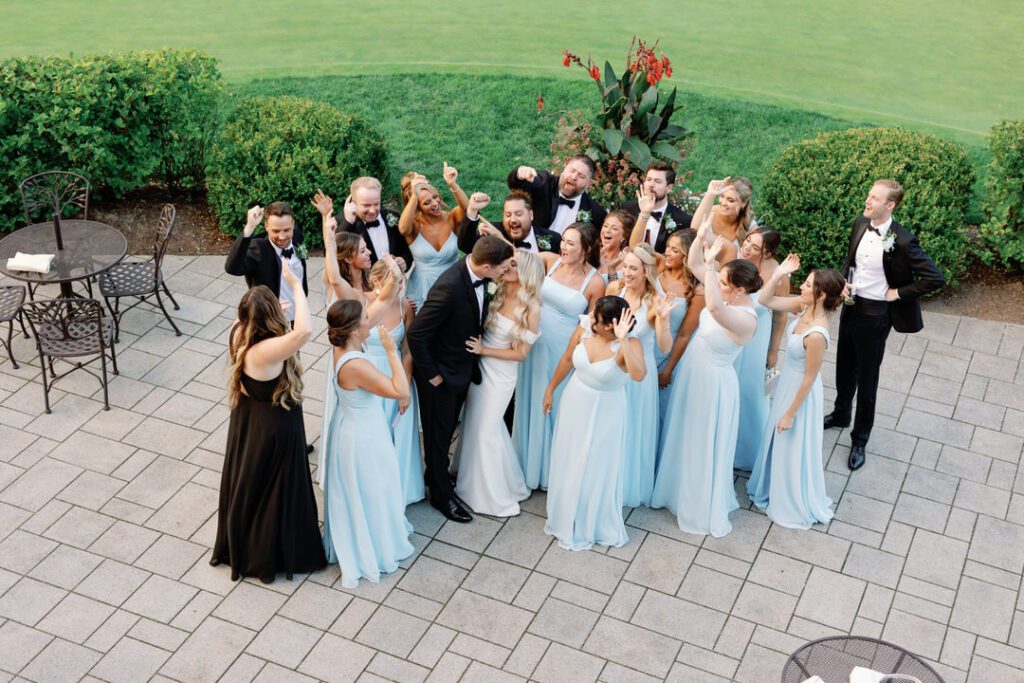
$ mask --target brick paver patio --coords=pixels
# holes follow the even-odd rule
[[[479,517],[470,525],[451,524],[423,503],[409,508],[417,554],[381,584],[341,590],[337,568],[267,586],[250,580],[232,584],[228,569],[208,566],[228,413],[224,398],[224,337],[244,284],[223,273],[223,257],[168,257],[169,283],[183,309],[175,314],[185,334],[176,338],[160,315],[138,310],[126,316],[117,355],[122,375],[111,382],[111,411],[105,413],[96,380],[76,372],[52,392],[53,414],[45,415],[33,340],[16,339],[20,370],[0,363],[0,680],[272,680],[578,680],[777,681],[786,655],[811,638],[850,632],[892,640],[926,657],[949,683],[1024,681],[1024,470],[1018,469],[1024,435],[1024,327],[927,313],[925,331],[915,336],[892,335],[883,369],[876,426],[865,469],[851,475],[845,466],[848,435],[827,431],[829,489],[836,502],[836,518],[828,527],[802,532],[774,527],[764,515],[744,508],[733,515],[734,533],[720,540],[682,534],[667,511],[633,510],[627,521],[632,541],[620,550],[574,553],[561,550],[543,533],[544,495],[534,494],[521,516],[504,521]],[[318,437],[326,340],[320,335],[305,349],[307,433]],[[311,277],[313,310],[321,312],[319,277]],[[830,386],[835,368],[829,363],[823,375]]]

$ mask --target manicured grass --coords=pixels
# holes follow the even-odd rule
[[[424,173],[441,187],[441,165],[445,160],[459,168],[461,185],[468,191],[483,190],[497,200],[506,194],[505,177],[512,167],[523,164],[549,168],[551,156],[549,146],[561,111],[593,107],[597,97],[590,82],[557,79],[449,74],[410,74],[393,76],[292,78],[255,81],[231,87],[234,95],[292,95],[324,101],[342,110],[364,116],[383,131],[391,146],[394,179],[410,169]],[[820,133],[860,124],[808,112],[682,91],[678,99],[682,106],[675,120],[692,130],[691,150],[683,169],[693,174],[683,182],[694,191],[703,191],[711,178],[745,174],[753,181],[755,190],[784,147]],[[970,148],[979,164],[987,159],[986,149],[977,146]],[[538,94],[544,94],[545,108],[541,113],[535,108]],[[323,188],[330,193],[343,194],[344,188]]]
[[[1024,51],[1013,47],[1024,32],[1024,5],[1018,0],[929,0],[834,2],[799,0],[748,0],[724,5],[714,0],[689,0],[672,3],[552,3],[540,0],[493,3],[464,0],[428,3],[393,0],[366,2],[251,0],[244,3],[213,3],[206,0],[133,0],[6,0],[0,56],[188,46],[206,49],[221,60],[225,75],[234,82],[273,75],[369,74],[429,71],[550,75],[570,81],[582,74],[560,68],[561,48],[610,59],[618,68],[633,32],[652,39],[658,36],[676,66],[675,83],[691,90],[821,112],[856,121],[901,125],[941,133],[976,145],[995,121],[1024,114]],[[509,95],[534,95],[515,85]]]

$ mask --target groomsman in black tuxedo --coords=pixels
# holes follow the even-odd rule
[[[230,274],[244,277],[248,286],[265,285],[281,300],[290,304],[284,311],[290,321],[295,320],[291,289],[282,277],[281,259],[286,259],[290,271],[301,280],[304,293],[308,293],[306,270],[305,251],[302,245],[302,233],[295,225],[292,208],[285,202],[273,202],[265,209],[257,204],[248,210],[245,228],[233,244],[226,259],[225,271]],[[266,216],[266,235],[253,238],[255,232]]]
[[[639,217],[633,229],[634,237],[639,230],[639,240],[652,245],[657,253],[664,254],[669,234],[677,230],[691,227],[692,216],[681,208],[669,202],[668,197],[673,188],[677,174],[670,163],[658,160],[651,163],[646,170],[641,196],[647,201],[630,200],[624,203],[621,208]]]
[[[915,333],[923,328],[919,298],[942,287],[945,281],[943,273],[923,250],[916,237],[892,218],[892,213],[903,199],[904,190],[896,180],[884,179],[874,183],[865,202],[865,211],[854,222],[844,268],[846,276],[854,268],[851,286],[855,304],[843,308],[840,320],[837,353],[836,378],[837,394],[832,412],[823,419],[825,428],[849,426],[853,397],[857,394],[857,408],[851,433],[852,446],[848,460],[850,470],[858,470],[865,463],[865,448],[873,426],[879,371],[890,329],[905,333]]]
[[[405,271],[411,266],[413,258],[407,242],[400,232],[398,225],[399,215],[381,207],[382,184],[376,178],[363,176],[358,178],[351,183],[349,195],[344,205],[342,215],[338,217],[339,229],[362,236],[371,255],[371,264],[375,262],[385,255],[391,254]]]
[[[452,482],[448,475],[450,446],[456,425],[470,382],[480,383],[479,356],[467,351],[466,342],[470,337],[482,335],[488,304],[487,284],[493,279],[501,277],[510,267],[514,250],[497,236],[480,237],[469,256],[461,259],[438,278],[409,328],[407,337],[418,389],[426,468],[425,479],[432,505],[448,519],[458,522],[470,522],[472,517],[455,498]]]
[[[585,155],[578,155],[569,160],[558,177],[547,171],[525,166],[516,167],[509,175],[507,181],[509,189],[526,191],[531,197],[535,228],[549,229],[561,235],[568,226],[575,222],[589,222],[599,229],[603,223],[606,213],[605,209],[586,193],[592,182],[596,167],[592,159]]]
[[[533,253],[545,252],[560,253],[561,235],[554,231],[538,228],[533,225],[532,201],[530,195],[521,190],[513,190],[506,198],[503,205],[503,216],[500,227],[495,226],[516,249],[522,248]],[[458,248],[465,253],[470,253],[476,242],[483,233],[479,231],[481,218],[479,212],[490,203],[490,197],[484,193],[478,192],[470,196],[467,210],[460,225],[458,240]]]

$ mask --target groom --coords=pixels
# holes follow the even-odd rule
[[[491,280],[502,276],[510,267],[513,255],[512,247],[499,238],[488,235],[480,238],[473,247],[470,255],[460,260],[440,276],[430,290],[424,303],[410,326],[407,337],[412,358],[420,408],[426,466],[425,481],[430,493],[431,504],[450,520],[463,523],[470,522],[472,517],[455,498],[452,483],[448,475],[450,446],[456,425],[470,382],[480,383],[479,356],[469,353],[465,343],[470,337],[482,335],[488,301],[486,287]]]

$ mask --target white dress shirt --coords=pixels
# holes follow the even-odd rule
[[[582,194],[574,198],[564,198],[571,199],[574,203],[572,207],[558,202],[556,213],[549,228],[561,235],[567,227],[576,221],[581,204]],[[558,197],[563,197],[560,193]]]
[[[512,240],[515,241],[527,242],[527,247],[516,247],[518,248],[522,248],[533,253],[539,253],[539,247],[536,238],[536,236],[532,228],[531,229],[527,236],[522,240]]]
[[[645,232],[646,241],[652,246],[656,244],[661,230],[662,225],[666,217],[668,202],[667,197],[661,204],[653,208],[651,212],[661,212],[661,216],[658,220],[651,216],[649,217],[646,225]],[[627,230],[631,229],[627,225]]]
[[[390,249],[386,223],[385,222],[384,214],[380,213],[377,218],[377,222],[375,226],[371,227],[367,227],[367,233],[371,241],[376,258],[379,259],[386,255],[390,254]]]
[[[295,305],[294,294],[291,287],[284,278],[282,268],[282,272],[279,285],[279,300],[289,304],[284,312],[287,319],[293,323],[295,316]],[[303,277],[304,269],[301,261],[296,253],[294,244],[289,244],[288,248],[293,250],[292,256],[287,261],[288,267],[301,284]],[[282,258],[282,249],[271,241],[278,258]]]
[[[484,309],[483,305],[486,285],[478,287],[474,285],[474,292],[476,296],[481,320],[483,319],[483,313]],[[470,268],[470,261],[468,257],[465,264],[470,277],[471,283],[475,284],[477,282],[483,279],[475,274],[472,268]]]
[[[854,294],[858,297],[879,301],[885,301],[889,286],[884,272],[882,259],[885,239],[892,222],[891,216],[887,221],[877,226],[872,225],[880,234],[876,235],[872,230],[866,230],[855,252]]]

